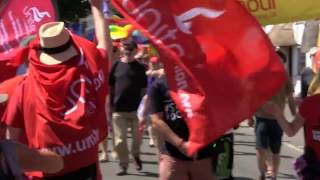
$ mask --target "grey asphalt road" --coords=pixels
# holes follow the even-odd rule
[[[241,179],[257,179],[258,175],[259,175],[257,167],[255,149],[255,138],[254,134],[253,129],[246,126],[242,126],[242,127],[238,129],[235,133],[235,151],[234,170],[233,172],[235,176]],[[292,167],[292,163],[294,159],[302,154],[302,149],[292,144],[298,144],[303,135],[299,132],[299,137],[292,138],[284,137],[283,142],[281,153],[281,162],[278,176],[277,180],[281,180],[298,179],[294,176],[294,172]]]
[[[242,122],[241,127],[234,132],[235,136],[234,149],[234,165],[233,174],[236,180],[252,180],[257,179],[258,175],[259,175],[257,167],[255,149],[255,140],[254,129],[247,126],[246,122]],[[134,168],[133,164],[131,162],[127,176],[115,176],[118,171],[118,166],[117,161],[112,160],[106,163],[101,163],[101,169],[103,173],[103,180],[153,180],[158,179],[158,161],[155,148],[150,148],[148,145],[148,140],[145,136],[142,146],[142,159],[144,162],[143,167],[143,171],[137,172]],[[297,179],[294,174],[292,167],[292,163],[294,159],[300,156],[303,152],[303,147],[304,143],[303,136],[303,131],[301,130],[295,137],[289,138],[284,135],[282,147],[281,152],[281,162],[278,176],[277,180],[284,180]],[[288,119],[293,119],[288,110],[287,107],[285,113]],[[111,141],[109,138],[109,145]]]
[[[241,127],[235,131],[235,151],[234,168],[233,173],[237,180],[248,180],[257,179],[258,174],[255,151],[255,145],[254,132],[253,128],[248,127],[245,123],[242,123]],[[131,163],[128,171],[129,175],[125,176],[116,176],[118,169],[117,161],[112,160],[109,162],[101,163],[101,167],[103,174],[104,180],[153,180],[158,179],[158,161],[156,155],[156,148],[149,148],[147,145],[147,139],[145,139],[142,148],[142,159],[144,162],[143,171],[137,172],[134,168],[133,164]],[[292,138],[284,137],[283,142],[281,154],[281,162],[279,175],[277,180],[285,180],[296,179],[296,178],[292,169],[292,161],[302,153],[302,148],[303,142],[302,135],[301,131],[296,137]]]
[[[116,176],[116,174],[119,170],[118,166],[118,162],[111,158],[109,162],[102,162],[101,165],[101,170],[103,174],[103,179],[106,180],[153,180],[158,179],[158,161],[156,153],[157,152],[155,148],[151,148],[148,146],[148,142],[145,135],[144,140],[144,141],[142,145],[141,152],[142,157],[141,158],[143,162],[143,170],[139,172],[134,169],[134,167],[133,163],[130,163],[128,171],[128,175],[124,176]],[[109,138],[109,145],[111,141]]]

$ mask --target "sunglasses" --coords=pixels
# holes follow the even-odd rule
[[[133,47],[129,46],[123,46],[123,48],[127,51],[129,51],[131,52],[135,49]]]

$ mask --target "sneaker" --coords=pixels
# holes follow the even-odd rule
[[[150,140],[149,143],[149,147],[155,147],[154,142]]]
[[[137,171],[141,171],[142,169],[142,162],[140,158],[138,157],[134,157],[134,163]]]
[[[125,167],[121,167],[120,170],[116,175],[118,176],[122,176],[127,175],[127,168]]]
[[[266,180],[265,175],[266,174],[262,174],[259,176],[259,180]]]
[[[113,151],[111,153],[111,158],[114,160],[118,160],[119,159],[118,156],[117,152]]]
[[[266,175],[266,178],[264,179],[269,180],[276,180],[276,178],[273,172],[272,171],[268,171]]]
[[[101,152],[99,155],[99,161],[102,162],[108,162],[109,160],[108,156],[106,152]]]
[[[276,180],[276,177],[270,176],[268,176],[264,179],[267,180]]]

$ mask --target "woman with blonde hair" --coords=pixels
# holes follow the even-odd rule
[[[309,89],[310,96],[305,99],[299,106],[299,111],[293,121],[288,121],[281,110],[281,108],[276,104],[271,102],[266,104],[265,107],[269,112],[274,114],[280,126],[286,134],[290,137],[294,136],[302,128],[304,128],[305,150],[303,155],[298,158],[294,164],[294,168],[296,172],[300,179],[309,180],[320,179],[320,121],[320,113],[319,109],[320,101],[320,77],[318,73]]]

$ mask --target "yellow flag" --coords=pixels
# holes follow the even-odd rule
[[[252,14],[256,16],[259,21],[262,25],[276,24],[283,23],[312,19],[316,18],[320,18],[320,0],[239,0],[241,4],[247,8]]]

